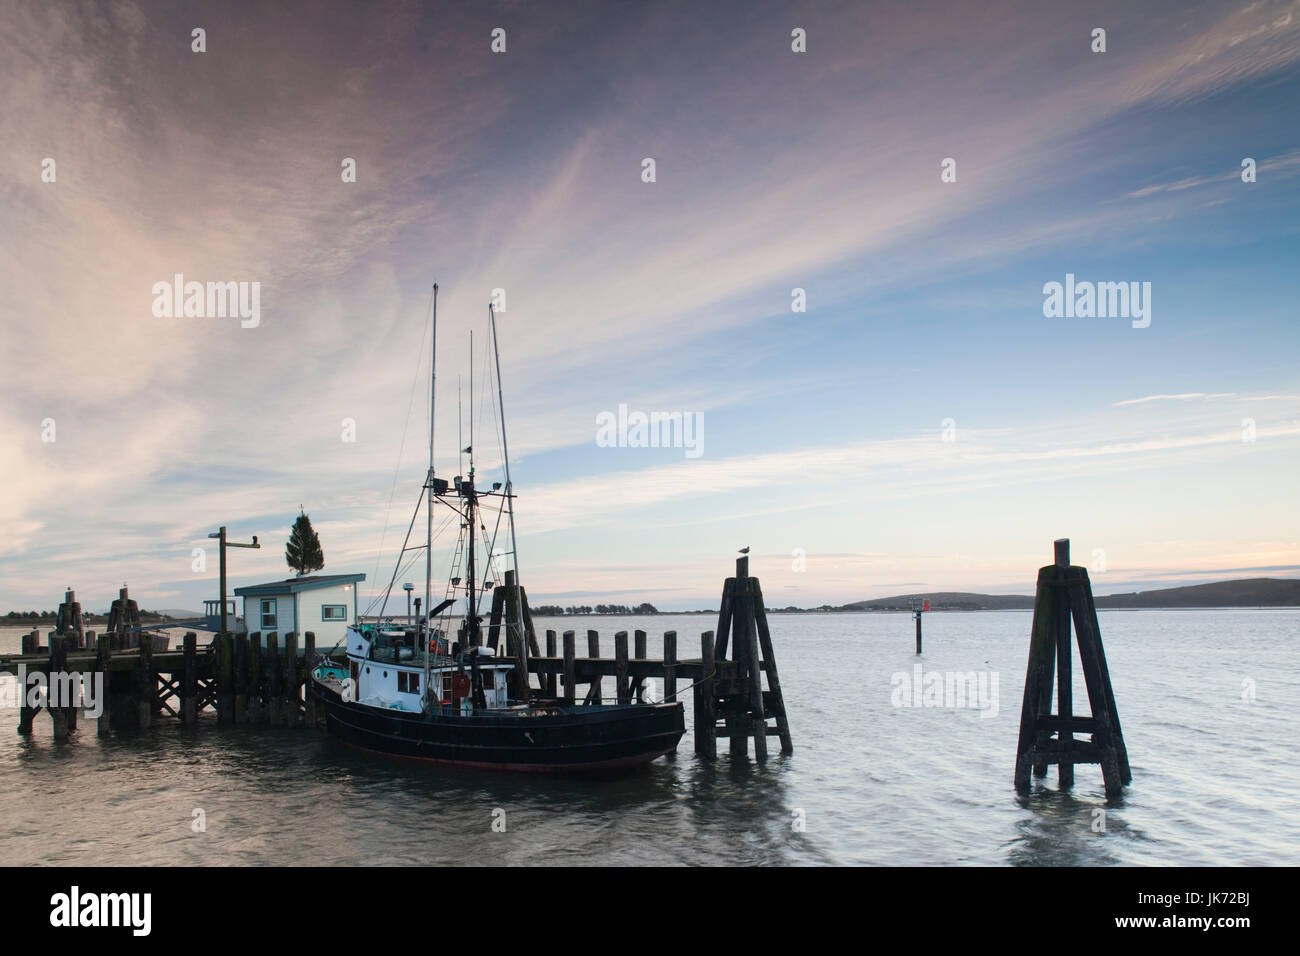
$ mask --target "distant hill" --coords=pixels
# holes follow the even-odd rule
[[[204,617],[203,613],[194,611],[179,609],[162,609],[159,613],[176,620],[187,620],[200,619]]]
[[[991,610],[1032,609],[1034,601],[1033,596],[1013,595],[994,595],[966,592],[934,592],[923,594],[905,595],[858,602],[842,606],[844,610],[910,610],[914,598],[919,601],[930,600],[931,610]]]
[[[1265,607],[1300,606],[1300,579],[1253,578],[1218,582],[1200,585],[1096,596],[1095,601],[1098,608]],[[909,610],[913,599],[930,600],[931,610],[991,610],[1032,609],[1034,598],[1029,595],[993,595],[965,592],[933,592],[895,596],[843,605],[843,610]]]
[[[1096,598],[1097,606],[1111,608],[1142,607],[1154,608],[1171,607],[1300,606],[1300,579],[1251,578],[1193,586],[1109,595]]]

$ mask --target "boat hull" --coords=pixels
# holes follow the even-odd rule
[[[516,714],[426,717],[422,715],[367,706],[343,700],[338,691],[313,678],[309,688],[324,711],[329,732],[346,744],[394,758],[439,764],[525,772],[566,773],[613,770],[638,766],[675,751],[685,730],[681,703],[635,704],[616,706],[558,708],[543,716],[520,716]]]

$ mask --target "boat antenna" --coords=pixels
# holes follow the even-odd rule
[[[522,601],[513,508],[512,484],[510,474],[500,370],[499,346],[493,305],[489,302],[489,315],[498,387],[498,409],[501,420],[502,451],[505,476],[505,500],[508,511],[512,561],[514,568],[514,583],[516,618],[515,624],[517,643],[522,664],[521,677],[525,704],[529,697],[528,648],[524,625],[524,607]]]
[[[436,316],[438,285],[435,281],[432,288],[433,295],[431,347],[431,376],[429,432],[429,465],[426,483],[427,494],[426,509],[427,527],[425,596],[421,623],[424,636],[424,686],[426,697],[429,692],[430,670],[430,645],[432,641],[432,623],[429,617],[432,607],[432,557],[434,490],[434,438],[436,383]]]

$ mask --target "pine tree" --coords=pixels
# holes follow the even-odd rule
[[[286,563],[301,576],[322,569],[324,565],[324,558],[319,539],[311,524],[309,517],[300,508],[300,514],[293,525],[291,536],[286,545]]]

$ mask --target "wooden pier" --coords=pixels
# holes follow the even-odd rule
[[[76,729],[81,706],[66,706],[64,689],[86,680],[102,679],[97,735],[146,728],[167,715],[188,724],[197,722],[202,711],[215,711],[218,723],[262,723],[277,726],[315,725],[312,702],[304,692],[306,678],[316,661],[314,633],[306,631],[303,655],[298,653],[298,635],[286,633],[282,655],[277,634],[217,634],[202,648],[195,632],[185,632],[180,649],[155,650],[153,633],[141,628],[138,609],[123,587],[109,614],[110,631],[101,635],[82,630],[80,607],[70,589],[58,613],[59,630],[49,633],[43,646],[37,630],[23,636],[20,654],[0,656],[0,671],[20,676],[45,674],[44,704],[28,706],[28,687],[18,687],[22,700],[18,733],[31,734],[38,711],[49,710],[56,739],[65,739]],[[61,691],[59,706],[50,707],[48,694],[56,687]]]
[[[41,645],[38,631],[23,636],[21,654],[0,656],[0,672],[46,675],[47,683],[64,682],[69,674],[88,680],[102,673],[104,686],[97,732],[101,736],[147,728],[167,716],[194,725],[206,711],[215,715],[218,724],[316,727],[319,722],[305,684],[312,670],[329,655],[317,656],[314,632],[306,632],[302,654],[295,633],[216,634],[202,647],[195,632],[186,632],[179,649],[155,650],[150,632],[140,628],[138,608],[123,589],[110,614],[111,631],[99,635],[81,630],[80,608],[70,590],[59,610],[59,628]],[[664,633],[662,659],[648,657],[646,631],[616,632],[613,657],[602,657],[600,633],[586,631],[587,656],[577,657],[577,632],[546,630],[544,655],[521,587],[529,697],[535,703],[628,703],[645,700],[645,679],[661,679],[664,701],[677,701],[680,693],[693,693],[695,753],[716,757],[716,739],[727,738],[732,756],[746,756],[751,737],[756,759],[767,758],[767,736],[779,736],[782,754],[793,750],[760,584],[748,574],[748,558],[737,560],[737,575],[725,582],[717,630],[702,632],[699,658],[678,659],[677,632]],[[496,650],[504,633],[507,658],[522,659],[515,629],[514,582],[510,578],[494,592],[486,642]],[[77,728],[78,707],[25,706],[27,688],[23,687],[19,734],[31,734],[38,711],[49,710],[56,739],[67,739]],[[614,696],[604,697],[605,678]],[[347,661],[341,649],[331,659]]]

